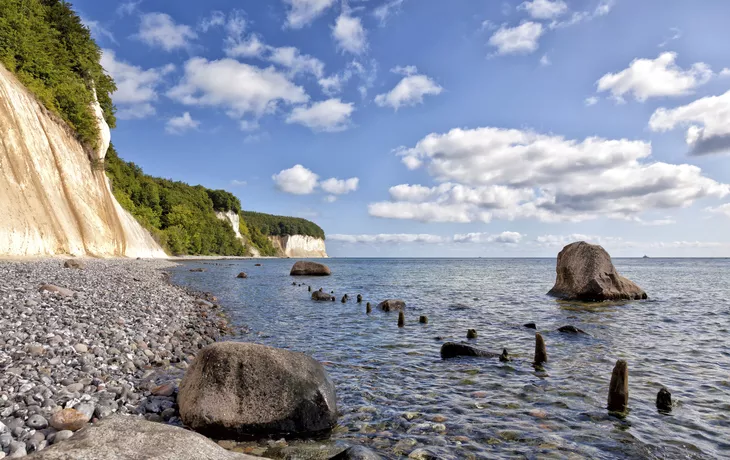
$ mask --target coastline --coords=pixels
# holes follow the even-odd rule
[[[62,258],[26,259],[0,261],[0,426],[1,454],[11,456],[41,450],[56,441],[57,434],[63,431],[53,416],[62,409],[73,408],[83,414],[87,422],[95,422],[117,413],[141,416],[148,420],[180,426],[175,395],[180,380],[199,349],[220,339],[231,331],[227,319],[210,294],[201,293],[172,284],[165,270],[175,265],[174,261],[165,260],[101,259],[75,259],[84,265],[83,269],[65,268]],[[51,284],[74,292],[38,292],[43,284]]]

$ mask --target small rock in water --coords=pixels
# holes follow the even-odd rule
[[[361,303],[363,299],[362,295],[360,294],[358,294],[356,298],[357,303]]]
[[[540,365],[544,363],[548,360],[545,342],[541,334],[536,332],[536,341],[534,359],[534,365]]]
[[[586,334],[584,331],[574,326],[570,325],[566,325],[559,328],[558,331],[564,333],[582,334]]]
[[[428,317],[424,315],[421,315],[419,318],[419,323],[423,324],[427,324],[428,322]]]
[[[671,394],[666,388],[662,388],[657,394],[656,403],[657,408],[661,411],[665,411],[667,412],[672,410],[672,403]]]
[[[385,312],[397,311],[401,311],[405,310],[406,304],[403,300],[389,299],[382,302],[378,305],[378,309],[379,309]]]
[[[503,349],[503,351],[498,359],[502,362],[507,362],[511,361],[507,350],[505,349]]]
[[[467,334],[467,339],[476,339],[478,335],[476,329],[468,329]]]
[[[205,269],[203,268],[194,268],[196,269],[191,269],[188,271],[193,272],[205,272]]]
[[[536,331],[536,324],[534,322],[530,322],[523,325],[523,327],[524,327],[531,329],[535,329]]]
[[[366,312],[369,316],[370,313],[371,315],[372,309],[370,302],[369,301],[366,305]]]
[[[242,279],[248,278],[247,274],[244,272],[240,272],[237,276],[237,278]]]

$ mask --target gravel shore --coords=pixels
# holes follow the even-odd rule
[[[179,380],[199,349],[228,332],[228,323],[210,295],[197,294],[169,284],[163,269],[174,265],[167,261],[135,260],[79,260],[84,268],[63,268],[64,261],[59,259],[0,262],[0,457],[20,457],[71,436],[73,431],[83,424],[117,413],[139,414],[150,420],[179,424],[175,395]]]

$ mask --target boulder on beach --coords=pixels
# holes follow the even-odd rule
[[[465,343],[447,342],[442,345],[440,353],[443,360],[462,356],[473,357],[500,358],[501,354],[483,350]]]
[[[308,261],[297,261],[293,266],[290,272],[290,276],[327,276],[331,275],[331,270],[326,265],[319,263]]]
[[[556,271],[557,275],[555,285],[547,294],[565,300],[590,301],[623,300],[638,300],[647,298],[647,294],[637,285],[623,276],[619,275],[612,263],[610,256],[601,246],[590,244],[582,241],[569,244],[558,255]]]
[[[388,299],[378,304],[377,308],[385,312],[398,311],[404,311],[406,306],[405,302],[402,300],[392,299]]]
[[[161,460],[254,460],[258,458],[225,450],[214,442],[196,433],[175,426],[147,421],[143,419],[130,416],[115,415],[78,431],[70,440],[57,443],[28,457],[29,460],[136,460],[142,458]]]
[[[47,292],[51,293],[56,294],[63,297],[71,297],[75,294],[72,290],[65,288],[49,284],[44,284],[39,288],[39,292],[44,293],[42,292]]]
[[[65,268],[84,269],[85,267],[84,263],[77,259],[69,259],[64,262],[63,268],[64,267]]]
[[[316,291],[312,293],[312,299],[318,301],[330,301],[334,300],[334,296],[330,294],[320,291]]]
[[[205,435],[218,439],[247,439],[253,437],[313,435],[331,430],[336,425],[337,413],[335,387],[322,365],[306,354],[251,343],[229,342],[218,342],[203,348],[188,369],[179,387],[178,402],[181,419],[185,425]]]

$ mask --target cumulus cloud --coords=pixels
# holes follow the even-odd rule
[[[359,183],[359,178],[355,177],[344,180],[340,179],[332,178],[325,180],[320,183],[320,187],[326,192],[335,195],[340,195],[345,194],[356,191],[358,187]]]
[[[728,243],[695,241],[659,241],[643,242],[627,240],[620,237],[612,237],[592,235],[576,234],[570,234],[568,235],[548,235],[538,236],[534,242],[537,246],[560,248],[568,244],[579,241],[584,241],[593,244],[597,244],[607,248],[618,249],[628,248],[647,249],[671,249],[694,248],[714,248],[718,247],[729,246]]]
[[[324,72],[324,63],[318,59],[308,55],[303,55],[296,47],[280,47],[271,49],[271,54],[268,58],[269,61],[287,68],[291,70],[292,74],[306,73],[311,74],[320,79]]]
[[[166,51],[173,51],[177,49],[189,48],[191,40],[197,39],[197,34],[187,25],[176,24],[172,17],[164,13],[145,13],[140,18],[140,27],[136,37],[152,47],[158,47]]]
[[[360,18],[350,16],[344,13],[338,17],[332,30],[332,35],[336,42],[338,48],[342,51],[357,55],[364,53],[367,49],[368,45],[367,38],[367,34],[363,26]]]
[[[346,130],[350,124],[350,117],[354,110],[354,104],[342,102],[340,99],[334,98],[328,100],[315,103],[307,107],[295,107],[286,120],[287,123],[295,123],[303,125],[315,131],[336,132]]]
[[[445,236],[430,234],[359,234],[355,235],[347,234],[340,234],[328,235],[328,240],[357,244],[406,244],[410,243],[423,244],[444,244],[448,243],[481,244],[518,244],[524,236],[516,232],[504,232],[499,234],[480,233],[458,234],[451,236]]]
[[[536,22],[528,21],[518,26],[510,28],[503,25],[493,34],[489,40],[489,44],[496,49],[496,54],[502,55],[515,54],[529,54],[537,50],[539,46],[539,40],[544,31],[542,24]]]
[[[549,26],[552,29],[556,29],[568,27],[591,21],[595,19],[609,14],[615,4],[615,0],[601,0],[594,10],[590,11],[579,11],[575,12],[568,18],[564,20],[553,20]]]
[[[610,73],[606,74],[597,82],[598,92],[610,92],[617,100],[622,101],[625,95],[633,95],[635,99],[642,102],[652,97],[680,96],[692,93],[694,89],[710,80],[714,74],[708,65],[701,62],[693,64],[690,69],[683,69],[675,64],[677,54],[672,52],[666,52],[659,55],[655,60],[647,59],[636,59],[632,61],[628,68],[614,74]]]
[[[585,106],[589,107],[595,105],[599,102],[599,98],[595,97],[596,96],[593,96],[586,98],[584,101]]]
[[[180,116],[171,118],[167,121],[165,129],[167,133],[172,134],[181,134],[189,130],[193,130],[199,128],[200,122],[192,118],[189,112],[184,112],[184,114]]]
[[[730,217],[730,203],[728,203],[715,207],[706,207],[705,211],[710,213],[723,215],[727,217]]]
[[[227,56],[235,58],[243,58],[260,57],[268,48],[258,35],[253,34],[243,39],[235,39],[231,38],[227,39],[225,48],[224,50]]]
[[[458,234],[453,237],[454,242],[461,243],[489,243],[512,244],[518,244],[522,240],[523,235],[517,232],[511,232],[507,231],[499,234],[478,233]]]
[[[161,68],[145,69],[130,64],[117,58],[114,50],[102,49],[101,65],[107,73],[114,78],[117,89],[112,95],[114,102],[118,107],[117,117],[123,119],[138,119],[156,114],[153,104],[158,98],[158,89],[164,81],[164,77],[174,70],[174,66],[170,65]]]
[[[297,195],[305,195],[313,193],[318,184],[319,176],[299,163],[291,168],[284,170],[272,176],[277,188],[284,192]]]
[[[299,29],[309,24],[331,7],[335,2],[335,0],[284,0],[289,7],[287,12],[286,23],[287,26],[294,29]]]
[[[396,67],[392,71],[406,76],[390,91],[376,96],[375,103],[381,107],[390,107],[397,111],[401,107],[408,106],[412,106],[423,103],[424,96],[429,95],[439,95],[444,89],[426,75],[418,74],[416,67],[412,66],[406,67]]]
[[[563,0],[533,0],[531,1],[525,2],[519,5],[517,9],[526,11],[532,18],[540,20],[553,19],[568,12],[568,6]]]
[[[229,59],[210,61],[204,58],[196,57],[187,61],[184,68],[185,72],[182,81],[166,94],[174,100],[186,105],[216,107],[224,108],[231,116],[242,117],[247,114],[258,116],[275,111],[280,104],[295,104],[308,102],[309,98],[302,87],[295,85],[289,78],[272,67],[264,69]]]
[[[393,14],[397,12],[403,4],[404,0],[390,0],[378,7],[373,10],[373,14],[379,21],[382,27],[386,23],[388,18]]]
[[[590,137],[581,141],[566,139],[560,136],[539,134],[532,131],[486,127],[468,130],[454,129],[444,134],[429,134],[412,148],[401,148],[397,152],[410,169],[425,168],[434,179],[447,183],[432,187],[405,184],[392,187],[390,201],[372,203],[369,207],[370,214],[377,217],[416,220],[428,222],[488,222],[495,218],[508,220],[530,218],[548,222],[580,221],[602,217],[637,221],[644,211],[687,207],[702,197],[723,197],[730,194],[730,185],[719,183],[702,175],[700,168],[685,164],[679,165],[647,161],[651,155],[651,146],[648,142]]]
[[[686,143],[690,146],[692,154],[697,155],[730,152],[730,91],[718,96],[710,96],[699,99],[687,105],[672,109],[660,108],[655,111],[650,120],[649,125],[651,130],[661,132],[672,130],[679,126],[687,126]]]

